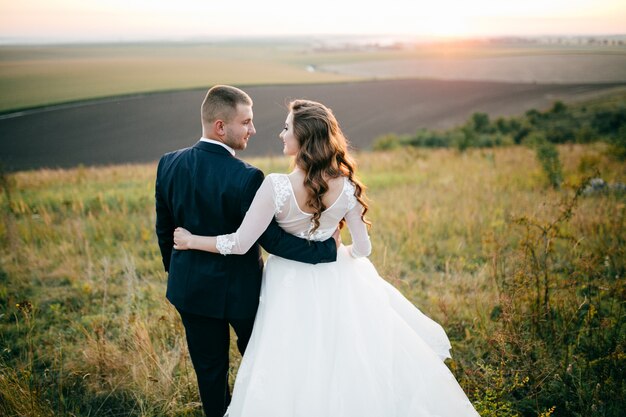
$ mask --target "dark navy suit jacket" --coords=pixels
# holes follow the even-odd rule
[[[236,232],[265,176],[260,170],[234,157],[221,146],[200,141],[195,146],[166,154],[161,159],[158,166],[155,191],[156,201],[156,231],[165,269],[169,272],[166,297],[173,305],[184,312],[210,317],[240,319],[254,317],[258,306],[263,264],[259,243],[269,252],[285,258],[307,263],[331,262],[336,260],[336,244],[332,238],[324,242],[309,242],[291,235],[282,230],[274,219],[257,243],[246,254],[225,256],[197,250],[173,251],[173,232],[176,227],[183,227],[195,234],[214,236]]]

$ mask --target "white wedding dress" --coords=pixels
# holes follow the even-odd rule
[[[232,400],[226,417],[452,417],[479,416],[443,361],[449,354],[450,344],[444,330],[415,307],[392,286],[380,277],[367,257],[371,247],[365,224],[361,220],[362,207],[354,195],[355,187],[348,179],[344,179],[343,191],[334,203],[323,212],[318,229],[309,237],[312,215],[304,212],[298,207],[289,177],[282,174],[269,174],[259,189],[245,219],[236,233],[217,237],[218,250],[224,255],[245,253],[258,238],[274,216],[283,229],[295,235],[323,241],[331,236],[343,217],[353,238],[353,246],[338,248],[337,262],[311,265],[270,255],[265,268],[258,311],[252,335],[237,375]]]

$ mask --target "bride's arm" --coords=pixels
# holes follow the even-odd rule
[[[254,195],[249,206],[242,206],[243,221],[236,233],[219,236],[196,236],[181,228],[177,229],[174,234],[175,250],[195,249],[224,254],[245,254],[257,240],[265,250],[283,258],[311,264],[327,262],[332,262],[336,260],[337,243],[333,237],[321,242],[309,241],[292,235],[284,231],[273,219],[277,209],[275,202],[275,193],[270,176],[264,179],[259,170],[260,178],[256,177],[250,181],[251,192],[244,191],[245,195]]]
[[[177,227],[174,232],[174,249],[179,250],[201,250],[215,253],[219,253],[216,247],[216,236],[203,236],[191,234],[191,232],[181,227]]]
[[[275,210],[272,185],[268,176],[263,182],[257,191],[255,196],[249,208],[246,213],[242,223],[236,232],[228,235],[212,236],[201,236],[192,234],[184,228],[177,228],[174,233],[174,249],[179,250],[183,250],[192,249],[224,254],[245,254],[257,240],[269,225],[274,215]]]
[[[363,206],[357,201],[354,207],[346,213],[344,217],[352,238],[352,244],[347,247],[350,254],[354,257],[367,257],[371,252],[371,244],[367,229],[367,225],[363,222],[361,216],[363,212]]]

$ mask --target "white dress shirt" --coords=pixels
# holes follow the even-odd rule
[[[229,146],[222,142],[216,140],[210,139],[203,137],[202,138],[201,136],[200,141],[214,144],[219,145],[223,147],[229,151],[234,157],[235,155],[235,150]]]

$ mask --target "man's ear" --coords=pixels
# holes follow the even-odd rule
[[[215,132],[220,135],[224,135],[225,133],[225,122],[223,121],[224,120],[218,119],[213,124]]]

